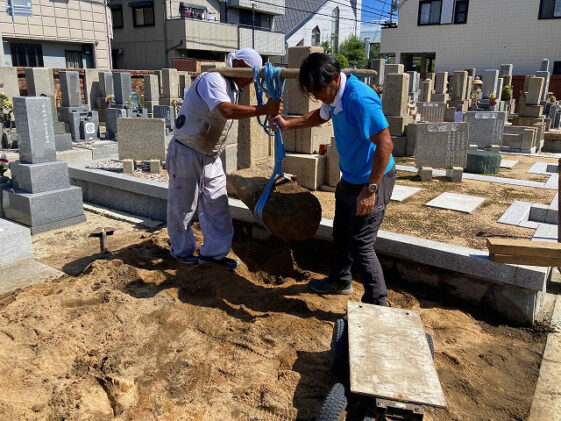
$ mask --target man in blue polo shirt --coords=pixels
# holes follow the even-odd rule
[[[327,278],[309,281],[309,289],[319,294],[352,294],[351,267],[354,262],[360,273],[365,292],[361,302],[382,305],[386,305],[387,290],[381,266],[375,252],[374,244],[395,184],[395,168],[392,153],[393,145],[379,96],[369,87],[354,76],[342,74],[339,62],[331,55],[315,53],[307,57],[301,65],[299,79],[301,90],[324,103],[321,107],[302,116],[288,120],[278,115],[273,121],[283,130],[306,128],[320,125],[332,118],[342,178],[336,189],[336,205],[333,232],[336,254],[331,272]]]

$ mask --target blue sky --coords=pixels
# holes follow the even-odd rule
[[[362,0],[361,13],[361,22],[376,20],[389,20],[389,16],[391,0]],[[374,24],[361,23],[361,37],[363,38],[366,36],[370,37],[372,41],[379,41],[379,39],[372,39],[378,37],[380,25]]]

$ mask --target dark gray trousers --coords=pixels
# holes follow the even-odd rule
[[[330,280],[339,283],[343,286],[350,284],[352,279],[351,268],[354,261],[359,271],[365,291],[361,301],[366,303],[377,304],[385,304],[387,291],[382,269],[374,248],[374,244],[385,214],[386,207],[390,200],[395,182],[396,174],[394,166],[382,179],[376,198],[376,205],[370,214],[362,216],[356,216],[356,200],[364,185],[351,184],[343,180],[336,187],[336,205],[333,231],[336,253],[331,272],[329,276]]]

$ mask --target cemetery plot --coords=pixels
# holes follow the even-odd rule
[[[304,281],[311,277],[323,277],[328,269],[328,259],[317,259],[317,255],[329,255],[329,245],[313,241],[291,250],[274,242],[253,240],[238,232],[231,252],[244,262],[235,273],[216,266],[184,267],[169,258],[166,230],[151,232],[88,212],[88,223],[34,236],[34,246],[41,261],[77,275],[0,296],[0,347],[4,353],[0,363],[4,381],[0,381],[0,411],[3,419],[30,419],[60,417],[71,419],[151,418],[156,411],[162,418],[205,419],[314,419],[329,386],[329,355],[332,321],[345,314],[347,297],[323,297],[307,293]],[[448,410],[426,409],[427,418],[435,420],[466,419],[525,419],[530,411],[546,334],[534,329],[519,329],[498,325],[483,314],[466,313],[441,303],[439,295],[423,295],[422,290],[409,293],[391,281],[389,295],[392,306],[418,311],[426,331],[434,336],[435,363],[448,405]],[[117,229],[110,240],[114,256],[90,263],[100,249],[97,239],[87,237],[97,226],[112,226]],[[359,301],[363,288],[356,282],[352,300]],[[199,244],[202,240],[198,227],[194,229]]]
[[[397,184],[422,189],[402,203],[393,201],[388,205],[381,230],[389,231],[482,250],[486,250],[486,237],[492,235],[532,238],[535,229],[499,224],[498,221],[515,199],[535,203],[550,203],[555,195],[556,191],[493,183],[465,179],[460,183],[451,183],[443,177],[434,177],[432,182],[421,182],[415,173],[397,171]],[[424,205],[445,192],[486,198],[485,202],[470,214],[465,214],[455,211],[432,208]],[[334,193],[314,192],[322,204],[323,218],[334,218],[335,202]]]

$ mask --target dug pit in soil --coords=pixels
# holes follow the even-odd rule
[[[89,264],[77,277],[66,276],[57,282],[36,285],[0,297],[0,419],[90,419],[239,420],[313,420],[330,386],[329,353],[333,322],[345,313],[347,299],[359,300],[363,290],[357,282],[352,297],[311,295],[306,288],[307,279],[326,276],[331,250],[318,241],[297,244],[292,250],[277,241],[254,241],[237,232],[231,255],[243,261],[238,270],[231,272],[218,265],[185,266],[170,259],[167,232],[163,230],[152,234],[129,233],[135,243],[115,251],[112,257]],[[427,410],[427,420],[496,420],[525,419],[529,413],[546,336],[535,329],[512,328],[441,302],[428,291],[413,294],[390,278],[389,302],[394,306],[418,311],[435,344],[435,363],[448,403],[448,410]],[[80,250],[78,239],[67,240],[68,254],[76,259]],[[45,235],[64,237],[70,228]],[[202,240],[198,228],[194,229],[199,245]],[[60,249],[57,258],[65,255],[67,249]]]

